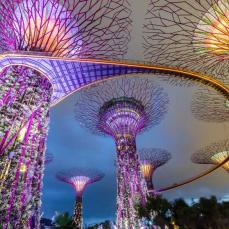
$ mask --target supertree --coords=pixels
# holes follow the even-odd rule
[[[201,149],[192,155],[191,159],[193,163],[202,164],[214,164],[216,165],[221,163],[229,157],[229,140],[227,139],[220,141],[212,144],[206,147]],[[222,165],[222,166],[228,173],[229,171],[229,162],[227,162]]]
[[[164,0],[160,1],[154,0],[150,0],[149,9],[146,16],[146,22],[144,26],[144,40],[145,58],[148,60],[161,65],[170,65],[210,74],[219,78],[227,78],[229,74],[229,33],[228,29],[229,13],[229,4],[228,0],[203,0],[199,1],[191,0],[180,0],[176,1],[172,0]]]
[[[83,169],[75,168],[68,170],[59,172],[56,176],[59,180],[63,181],[71,185],[74,189],[76,193],[76,200],[73,217],[73,222],[77,229],[81,229],[83,227],[82,208],[82,202],[83,194],[86,188],[91,184],[101,180],[104,176],[104,174],[98,171],[90,169]]]
[[[131,22],[130,17],[131,12],[127,0],[122,0],[118,1],[112,0],[85,0],[83,1],[75,0],[2,0],[0,6],[0,11],[1,19],[0,23],[1,35],[0,48],[4,51],[33,51],[44,52],[48,55],[67,57],[88,57],[107,58],[109,54],[114,58],[123,56],[127,50],[127,44],[130,38],[130,26]]]
[[[164,165],[166,163],[171,159],[171,154],[165,150],[157,148],[143,148],[138,151],[139,158],[140,164],[140,168],[144,178],[145,179],[147,184],[147,188],[150,190],[153,190],[154,188],[152,178],[153,180],[153,174],[155,170],[159,167]]]
[[[68,93],[69,83],[67,77],[42,76],[44,71],[35,71],[40,67],[29,68],[23,55],[33,55],[37,53],[41,56],[68,57],[93,57],[104,58],[110,55],[114,58],[120,58],[125,54],[130,36],[129,32],[131,21],[129,16],[131,12],[128,7],[126,0],[117,1],[113,0],[87,0],[83,1],[75,0],[4,0],[0,2],[0,53],[8,52],[19,53],[24,66],[20,66],[10,61],[13,66],[8,66],[0,73],[0,148],[1,160],[0,172],[1,176],[0,217],[0,227],[4,229],[8,227],[17,228],[22,225],[23,229],[31,226],[31,218],[36,214],[36,223],[35,228],[39,228],[39,212],[34,213],[32,209],[40,209],[40,197],[45,157],[45,146],[49,117],[49,107],[55,100]],[[58,68],[62,63],[54,64],[45,59],[47,68],[52,69],[56,73]],[[75,85],[74,79],[71,78],[71,85]],[[31,61],[39,65],[36,61],[31,59]],[[31,194],[36,190],[36,196]],[[21,173],[21,166],[25,172]],[[83,75],[80,80],[85,80]]]
[[[227,99],[218,92],[207,87],[201,87],[195,93],[192,100],[191,109],[192,113],[194,117],[200,120],[211,122],[225,122],[229,121],[229,100]],[[229,85],[229,78],[228,80],[224,80],[225,85]]]
[[[109,80],[98,85],[82,90],[77,99],[75,108],[76,118],[83,125],[94,133],[105,135],[109,135],[115,140],[117,155],[117,182],[118,186],[117,195],[117,228],[137,228],[138,220],[136,216],[136,211],[134,206],[137,200],[144,202],[147,194],[147,188],[141,176],[138,159],[136,151],[136,135],[150,127],[159,124],[167,111],[168,97],[161,87],[157,85],[153,79],[145,77],[126,77],[122,78]]]

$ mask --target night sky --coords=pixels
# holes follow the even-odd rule
[[[84,197],[84,223],[88,224],[109,219],[115,220],[116,198],[116,192],[115,169],[114,163],[115,157],[115,145],[113,140],[109,137],[104,137],[93,135],[87,130],[81,127],[74,117],[74,104],[77,98],[77,94],[69,97],[58,105],[51,109],[51,113],[50,128],[48,137],[47,150],[54,155],[54,161],[46,167],[44,181],[42,205],[43,216],[50,218],[54,215],[55,211],[62,212],[68,211],[72,215],[75,197],[74,191],[71,186],[56,179],[54,174],[60,170],[75,167],[86,167],[98,169],[106,174],[103,180],[88,187],[85,192]],[[170,86],[162,83],[170,98],[169,111],[162,123],[137,137],[137,148],[148,147],[163,148],[171,152],[172,158],[167,165],[159,168],[154,175],[154,184],[156,188],[162,187],[177,182],[195,175],[210,167],[207,165],[198,165],[194,164],[189,160],[192,154],[201,147],[229,137],[229,124],[225,123],[221,124],[201,122],[194,119],[190,112],[190,106],[191,98],[195,88],[182,88]],[[189,200],[201,196],[205,196],[216,195],[220,198],[229,198],[229,191],[228,175],[221,167],[219,170],[191,184],[163,193],[164,196],[171,199],[182,197]]]

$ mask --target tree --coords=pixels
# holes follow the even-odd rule
[[[149,196],[147,199],[147,202],[145,206],[141,205],[141,204],[136,206],[137,211],[140,218],[145,218],[148,220],[152,220],[152,217],[154,222],[154,223],[164,229],[165,225],[169,225],[171,220],[171,211],[172,205],[165,199],[160,196],[156,196],[156,197]]]
[[[195,229],[196,227],[196,221],[198,216],[198,212],[195,205],[191,206],[190,206],[182,199],[178,199],[174,201],[172,205],[172,216],[175,223],[175,224],[184,229]]]
[[[55,224],[57,228],[64,229],[71,229],[75,228],[73,226],[72,218],[68,215],[70,214],[66,212],[62,214],[61,213],[56,216],[55,219]]]

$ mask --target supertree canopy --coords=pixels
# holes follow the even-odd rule
[[[129,26],[131,22],[129,18],[130,14],[126,0],[117,1],[113,0],[85,0],[83,1],[75,0],[2,0],[0,6],[0,13],[1,17],[0,24],[1,31],[0,36],[1,37],[0,46],[3,51],[41,51],[55,56],[68,57],[91,57],[96,56],[100,58],[107,57],[107,51],[111,51],[113,57],[122,56],[126,51],[129,38]]]
[[[0,152],[1,156],[0,169],[1,178],[0,193],[0,220],[1,228],[30,228],[33,215],[36,219],[36,228],[39,228],[39,212],[34,211],[34,209],[40,210],[40,203],[41,181],[43,174],[45,155],[45,143],[47,134],[49,117],[48,113],[52,90],[51,85],[47,79],[34,70],[21,66],[14,66],[6,68],[0,79],[0,99],[1,103],[0,112]]]
[[[153,180],[153,174],[155,170],[159,167],[164,165],[166,163],[171,159],[171,154],[165,150],[157,148],[143,148],[138,151],[139,158],[140,162],[140,168],[144,178],[146,181],[148,189],[150,190],[154,189],[153,183],[152,178]]]
[[[201,87],[194,95],[192,101],[191,110],[194,117],[200,120],[212,122],[225,122],[229,121],[229,100],[227,99],[218,92],[215,91],[210,88],[205,87]],[[227,85],[228,85],[229,80],[224,80],[226,86]]]
[[[226,160],[229,156],[229,140],[227,139],[216,143],[214,143],[206,147],[201,149],[192,155],[191,159],[193,163],[204,164],[214,164],[216,165],[221,163]],[[222,165],[222,166],[228,173],[229,171],[229,162],[227,162]]]
[[[144,202],[147,194],[147,189],[144,181],[141,176],[139,164],[136,149],[136,135],[151,126],[159,124],[167,111],[168,97],[161,87],[156,84],[154,80],[146,77],[123,77],[125,78],[114,79],[107,81],[95,86],[82,90],[77,100],[75,109],[76,115],[76,119],[80,121],[82,125],[88,128],[94,133],[111,135],[115,140],[117,153],[117,181],[118,185],[117,204],[117,228],[138,228],[138,221],[134,206],[137,200]]]
[[[165,65],[171,65],[196,71],[205,72],[219,78],[226,78],[229,74],[229,34],[228,30],[229,12],[229,4],[228,0],[203,0],[199,1],[189,0],[177,0],[179,1],[168,0],[158,1],[154,0],[150,0],[150,9],[146,16],[146,22],[144,28],[144,41],[145,55],[146,59],[158,64]]]
[[[104,174],[98,171],[90,169],[81,169],[75,168],[73,169],[59,172],[56,177],[60,180],[69,184],[73,187],[76,193],[76,201],[74,211],[73,220],[75,225],[77,229],[81,229],[83,228],[82,209],[82,199],[83,193],[87,186],[91,184],[101,180],[104,176]]]

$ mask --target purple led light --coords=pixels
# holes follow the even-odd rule
[[[8,100],[4,100],[4,104],[0,111],[2,126],[3,138],[0,145],[1,160],[0,165],[0,171],[2,172],[3,178],[1,185],[0,212],[0,222],[4,228],[12,227],[17,228],[20,226],[24,228],[29,228],[31,218],[36,206],[40,206],[40,187],[42,176],[37,176],[38,173],[43,174],[44,156],[44,148],[40,149],[39,144],[40,138],[46,139],[47,131],[47,126],[49,119],[48,113],[51,96],[51,86],[47,80],[37,72],[26,67],[13,66],[6,69],[4,75],[1,76],[0,91],[0,99],[10,95],[14,98],[12,102],[8,104]],[[36,228],[39,228],[40,217],[38,213]]]

